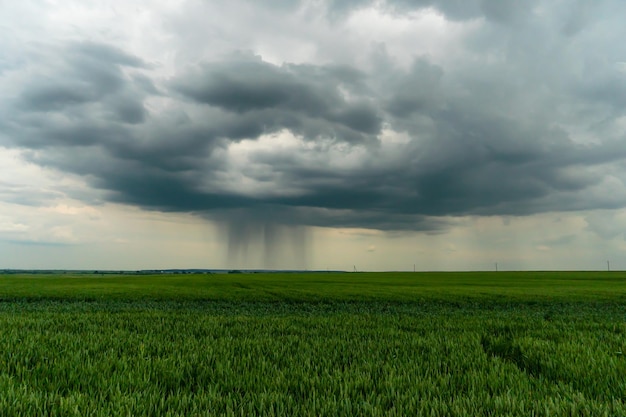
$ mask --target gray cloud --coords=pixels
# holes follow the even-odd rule
[[[587,214],[585,218],[587,225],[587,229],[604,239],[613,239],[619,236],[622,236],[626,238],[626,230],[621,222],[615,217],[613,213],[604,211],[598,211]]]
[[[173,82],[174,89],[194,101],[241,115],[241,120],[246,121],[258,120],[257,124],[265,126],[265,132],[283,128],[288,128],[311,139],[323,135],[335,136],[339,140],[359,141],[374,140],[381,127],[381,120],[374,105],[362,97],[349,102],[341,95],[340,87],[357,96],[363,93],[360,81],[364,76],[355,69],[339,67],[323,67],[308,65],[284,65],[280,67],[264,62],[257,57],[239,57],[233,60],[205,65],[198,71]]]
[[[593,26],[595,17],[581,1],[578,11],[551,15],[545,20],[534,14],[533,3],[494,1],[425,1],[417,2],[387,1],[388,9],[399,13],[409,8],[434,7],[450,19],[462,21],[485,18],[478,29],[463,41],[464,53],[453,64],[418,55],[407,70],[386,57],[371,69],[325,64],[274,64],[246,52],[194,64],[165,79],[147,61],[114,46],[95,43],[73,43],[59,48],[62,61],[46,55],[31,64],[33,74],[22,78],[18,95],[1,106],[7,116],[0,123],[3,145],[31,151],[29,159],[35,163],[84,176],[91,185],[105,192],[106,199],[154,210],[195,213],[231,225],[227,235],[263,234],[271,241],[283,226],[363,227],[385,230],[416,230],[435,233],[446,228],[450,217],[466,215],[529,215],[540,212],[615,208],[626,206],[626,194],[605,191],[621,183],[626,152],[618,120],[624,116],[623,73],[618,65],[626,54],[585,28]],[[337,20],[369,2],[336,2],[328,6]],[[613,61],[591,65],[599,49],[609,50]],[[291,137],[288,146],[279,141],[282,134]],[[241,251],[243,244],[234,243],[234,252]]]
[[[399,14],[426,8],[434,8],[451,20],[468,20],[483,17],[501,23],[509,23],[530,15],[536,1],[521,2],[514,0],[386,0],[381,5],[389,11]],[[356,9],[372,6],[375,2],[371,0],[352,0],[348,1],[334,0],[329,2],[331,15],[338,15],[342,16]],[[572,26],[581,19],[574,14]]]
[[[33,76],[24,80],[18,95],[7,112],[12,116],[0,124],[5,134],[19,147],[35,148],[57,146],[102,144],[110,141],[112,136],[117,137],[127,134],[122,125],[142,122],[147,115],[143,102],[151,82],[139,76],[132,83],[124,72],[125,68],[139,69],[148,67],[142,60],[111,46],[91,43],[73,43],[53,51],[52,56],[45,57],[51,62],[33,62]]]
[[[52,201],[62,196],[62,193],[47,189],[42,189],[27,185],[11,183],[0,180],[0,201],[14,204],[37,207],[50,201]]]

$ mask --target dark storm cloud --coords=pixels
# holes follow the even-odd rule
[[[391,83],[391,94],[386,105],[386,109],[392,116],[396,116],[400,119],[405,119],[416,113],[429,114],[443,104],[443,92],[441,88],[441,83],[444,73],[443,69],[430,63],[424,59],[417,59],[405,76],[399,77]]]
[[[284,65],[280,67],[262,61],[255,57],[243,57],[231,61],[207,64],[193,74],[174,82],[174,89],[194,101],[242,115],[243,120],[259,119],[269,130],[286,127],[312,138],[321,135],[335,135],[340,140],[373,141],[381,129],[381,119],[375,106],[363,97],[349,101],[342,96],[340,87],[355,95],[363,94],[359,80],[364,76],[353,69],[338,67],[317,67],[309,65]]]
[[[381,52],[372,70],[346,66],[303,64],[272,64],[255,55],[241,53],[188,68],[163,81],[144,60],[114,47],[93,43],[73,44],[60,50],[63,60],[52,57],[33,63],[32,75],[25,76],[18,93],[1,105],[6,116],[0,122],[3,145],[28,150],[32,162],[84,176],[92,186],[105,191],[107,199],[148,209],[177,212],[191,212],[229,224],[229,234],[262,233],[271,241],[278,232],[274,227],[323,226],[436,232],[446,227],[450,217],[468,215],[530,215],[543,212],[625,207],[626,195],[614,192],[617,183],[623,185],[626,148],[619,124],[624,115],[624,74],[618,64],[626,59],[619,46],[610,47],[611,62],[588,63],[598,55],[586,45],[608,48],[598,36],[583,29],[595,22],[588,9],[552,19],[559,24],[547,25],[533,13],[533,2],[498,1],[387,1],[386,8],[396,12],[432,6],[449,18],[461,21],[483,18],[482,26],[462,42],[466,53],[451,65],[419,56],[405,69]],[[328,8],[338,17],[371,2],[338,2]]]
[[[149,67],[143,61],[111,46],[91,43],[74,43],[54,51],[47,65],[39,66],[33,70],[36,75],[26,81],[15,102],[15,108],[22,110],[13,120],[13,125],[7,123],[9,129],[14,129],[13,138],[20,137],[31,146],[51,146],[58,143],[79,144],[101,143],[101,124],[120,122],[134,124],[144,121],[146,112],[142,102],[146,94],[153,93],[154,86],[150,80],[138,74],[134,79],[134,83],[129,82],[128,76],[124,73],[125,68],[140,69]],[[46,130],[45,134],[21,135],[23,129]]]
[[[45,84],[37,86],[32,86],[23,92],[21,99],[25,108],[35,110],[43,111],[61,109],[71,105],[76,105],[86,103],[94,100],[95,98],[91,92],[85,90],[81,90],[79,85],[48,85]]]

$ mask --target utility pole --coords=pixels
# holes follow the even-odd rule
[[[416,272],[416,267],[414,263],[413,267],[414,265],[413,272]]]
[[[607,262],[607,271],[610,271],[610,263],[608,259]]]
[[[498,264],[496,261],[495,266],[495,271],[498,272]]]
[[[356,266],[354,264],[354,272],[357,272]]]

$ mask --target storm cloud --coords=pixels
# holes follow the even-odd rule
[[[362,44],[362,51],[350,49],[356,41],[346,35],[330,47],[320,34],[317,60],[295,62],[268,60],[251,45],[213,56],[201,56],[167,71],[159,64],[114,42],[57,40],[38,52],[0,62],[0,84],[7,93],[0,106],[0,146],[19,149],[30,162],[82,176],[106,200],[158,211],[191,213],[226,224],[235,253],[245,246],[236,236],[264,234],[269,242],[284,228],[298,229],[304,226],[347,227],[439,233],[457,216],[529,215],[548,212],[622,208],[626,206],[624,122],[626,115],[626,47],[615,41],[625,34],[614,9],[625,9],[619,1],[577,2],[575,6],[545,1],[391,1],[375,5],[368,1],[329,2],[320,10],[274,1],[264,8],[253,3],[237,2],[260,10],[259,20],[272,8],[278,23],[301,10],[311,13],[338,37],[346,33],[346,21],[366,10],[419,25],[425,13],[461,33],[434,55],[405,48],[403,56],[386,40]],[[317,33],[310,28],[296,34],[315,44]],[[354,55],[354,59],[324,60],[324,44],[329,56]],[[189,58],[197,43],[179,54]],[[601,20],[611,28],[601,31]]]

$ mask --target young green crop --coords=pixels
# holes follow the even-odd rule
[[[312,277],[299,283],[296,276],[270,276],[204,277],[119,277],[119,287],[82,277],[51,277],[2,282],[0,310],[0,415],[92,416],[119,415],[148,416],[279,415],[378,416],[389,415],[468,416],[626,415],[626,384],[626,328],[623,299],[624,279],[616,276],[616,283],[602,284],[579,277],[569,280],[557,275],[543,284],[544,292],[521,290],[533,286],[512,278],[508,283],[489,276],[483,283],[474,275],[427,276],[342,274],[338,282],[327,282],[331,277]],[[201,281],[195,294],[188,290]]]
[[[437,300],[456,303],[466,301],[484,302],[493,297],[494,301],[531,302],[572,301],[626,301],[626,272],[455,272],[451,273],[311,273],[170,275],[166,274],[144,275],[56,274],[0,275],[0,299],[49,299],[72,300],[119,299],[203,300],[244,301],[294,301],[298,302],[353,301],[416,302]]]

